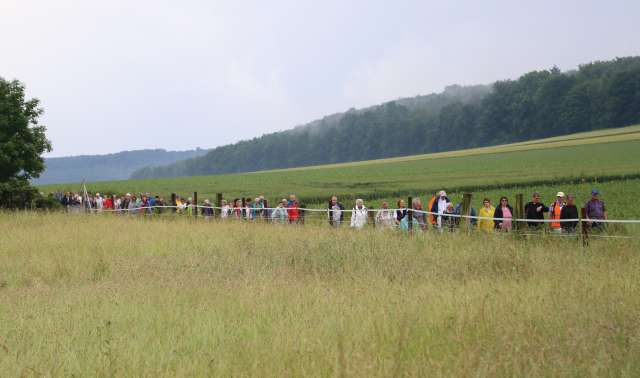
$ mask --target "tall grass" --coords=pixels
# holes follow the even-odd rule
[[[149,376],[292,376],[558,376],[640,376],[640,257],[638,240],[594,240],[584,251],[575,241],[539,238],[517,240],[507,235],[473,235],[425,234],[408,238],[402,234],[341,229],[195,221],[183,218],[165,219],[54,214],[0,213],[0,369],[2,375]]]

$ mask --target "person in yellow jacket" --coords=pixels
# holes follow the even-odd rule
[[[491,204],[490,198],[485,198],[483,201],[483,205],[480,209],[478,215],[483,218],[492,218],[495,212],[495,208]],[[492,232],[494,229],[494,223],[493,219],[478,219],[478,229],[487,232]]]

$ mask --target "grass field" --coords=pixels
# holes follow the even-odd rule
[[[89,183],[89,190],[105,193],[150,192],[167,196],[173,192],[189,197],[196,190],[201,198],[214,199],[217,192],[223,192],[226,198],[263,195],[272,200],[295,192],[304,203],[313,206],[321,204],[332,194],[337,194],[349,204],[356,198],[364,198],[378,202],[409,196],[424,196],[440,189],[446,189],[452,192],[470,191],[476,193],[476,207],[479,203],[481,192],[498,190],[510,194],[512,187],[519,187],[526,194],[540,187],[549,187],[549,194],[584,181],[585,186],[580,188],[581,201],[585,199],[595,178],[617,181],[636,186],[637,180],[620,180],[620,175],[640,179],[640,125],[625,128],[597,131],[501,146],[371,161],[240,174],[148,180],[135,180]],[[79,190],[80,184],[42,186],[42,191]],[[640,217],[640,209],[632,205],[636,214]]]
[[[493,376],[640,376],[640,240],[595,240],[583,251],[574,240],[514,239],[506,235],[417,235],[411,239],[395,233],[236,223],[194,222],[185,218],[164,219],[56,214],[0,213],[0,363],[2,376]]]

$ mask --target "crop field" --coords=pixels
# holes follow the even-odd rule
[[[411,238],[395,232],[335,230],[325,228],[195,221],[186,217],[162,219],[92,215],[0,213],[0,370],[3,376],[520,376],[640,376],[640,240],[593,240],[589,248],[581,249],[575,240],[538,238],[522,239],[508,235],[416,234]]]
[[[602,181],[623,183],[625,188],[638,183],[632,178],[640,178],[640,125],[624,128],[584,133],[508,145],[450,152],[343,164],[238,174],[146,180],[136,180],[89,183],[87,189],[104,193],[149,192],[167,197],[173,192],[189,197],[196,190],[201,198],[215,199],[215,193],[221,192],[228,199],[241,196],[254,197],[261,194],[272,200],[296,193],[303,203],[313,207],[324,203],[329,195],[336,194],[348,204],[356,198],[371,200],[373,204],[408,196],[425,196],[441,189],[459,193],[466,191],[477,193],[474,204],[479,205],[480,196],[484,191],[511,193],[513,187],[521,188],[526,193],[541,188],[549,187],[549,193],[574,186],[578,191],[576,184],[585,183],[578,195],[586,196],[595,180],[598,186],[604,188]],[[77,191],[81,184],[44,185],[41,190],[47,192],[72,190]]]

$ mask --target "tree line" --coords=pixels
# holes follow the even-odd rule
[[[213,149],[204,156],[180,161],[166,166],[144,168],[134,172],[131,178],[146,178],[203,175],[251,171],[373,159],[452,150],[528,140],[590,130],[625,126],[640,122],[640,57],[628,57],[582,65],[576,70],[564,72],[555,67],[547,70],[529,72],[514,80],[499,81],[489,86],[448,86],[442,93],[397,100],[361,110],[352,109],[287,131],[267,134],[260,137]]]

